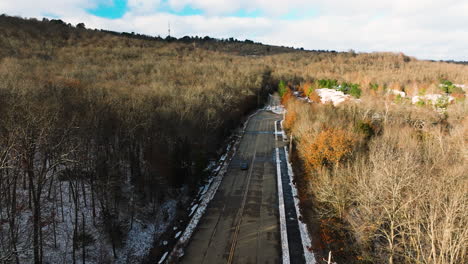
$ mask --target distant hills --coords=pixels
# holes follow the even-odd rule
[[[318,53],[338,53],[334,50],[304,50],[304,48],[298,48],[281,46],[267,45],[249,40],[240,40],[233,38],[219,39],[206,36],[185,36],[180,38],[176,38],[171,36],[164,37],[158,36],[154,36],[132,32],[119,32],[102,29],[86,29],[85,23],[79,23],[75,26],[60,19],[50,19],[44,18],[41,20],[34,18],[25,18],[9,16],[4,14],[0,16],[0,28],[5,27],[16,28],[21,27],[22,31],[26,27],[46,34],[52,31],[63,32],[63,29],[72,30],[83,30],[99,32],[116,36],[120,36],[132,39],[137,39],[164,42],[192,43],[201,48],[214,51],[226,52],[244,56],[252,56],[273,55],[283,53],[289,53],[301,51],[306,51]]]

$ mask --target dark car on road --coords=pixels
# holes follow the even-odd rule
[[[249,166],[248,162],[244,161],[243,160],[240,164],[241,171],[242,170],[247,170]]]

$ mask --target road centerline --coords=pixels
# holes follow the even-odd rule
[[[257,149],[259,135],[255,135],[255,141],[253,157],[252,156],[251,164],[247,178],[247,185],[244,192],[242,201],[241,208],[239,209],[237,222],[235,232],[233,235],[233,240],[231,246],[230,253],[227,264],[233,263],[232,262],[234,256],[235,248],[237,244],[237,241],[241,223],[242,222],[243,214],[244,209],[247,198],[248,191],[250,186],[250,182],[253,169],[253,167]],[[261,120],[260,123],[262,122]]]
[[[239,140],[239,146],[229,165],[219,188],[201,220],[190,241],[181,260],[185,264],[191,264],[195,263],[204,264],[237,263],[281,263],[281,246],[277,204],[278,198],[275,168],[273,155],[275,144],[272,125],[274,119],[278,120],[279,116],[267,111],[259,111],[243,128],[248,131],[272,131],[271,133],[245,133]],[[242,159],[252,163],[248,170],[240,170],[239,163]]]

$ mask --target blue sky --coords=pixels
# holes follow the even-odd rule
[[[171,26],[171,36],[182,37],[186,35],[225,38],[250,39],[268,44],[299,47],[311,49],[346,51],[350,49],[360,52],[384,51],[399,52],[422,59],[441,59],[468,60],[468,0],[352,0],[162,0],[6,0],[0,0],[0,13],[42,19],[42,17],[59,18],[72,24],[83,23],[89,28],[105,29],[123,32],[133,32],[156,36],[166,36],[169,22]]]
[[[128,9],[126,0],[115,0],[111,3],[98,3],[98,4],[95,8],[87,9],[85,10],[89,13],[100,17],[113,19],[120,18],[126,13]]]

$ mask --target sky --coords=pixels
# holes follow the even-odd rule
[[[0,0],[0,13],[30,18],[56,18],[75,25],[82,22],[89,28],[107,29],[122,32],[131,32],[164,37],[168,35],[168,24],[174,37],[193,36],[224,38],[234,37],[241,40],[248,39],[267,44],[317,50],[327,50],[367,52],[381,51],[402,52],[408,55],[423,59],[468,61],[468,0],[269,0]]]

